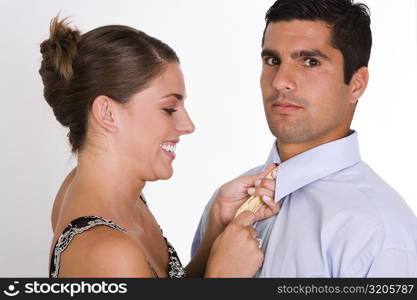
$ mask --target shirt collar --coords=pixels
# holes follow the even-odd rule
[[[277,174],[277,178],[275,198],[278,201],[289,194],[317,180],[351,166],[361,161],[358,143],[358,136],[356,131],[352,131],[352,133],[346,137],[327,143],[318,146],[302,153],[282,163],[276,145],[275,140],[268,158],[266,165],[273,163],[279,163]]]

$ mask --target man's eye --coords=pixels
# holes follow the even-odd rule
[[[280,62],[278,58],[274,57],[266,57],[265,59],[265,63],[268,65],[272,66],[279,65]]]
[[[314,67],[320,65],[320,63],[317,59],[311,58],[306,58],[304,61],[304,66],[310,67]]]
[[[177,111],[177,109],[173,109],[165,108],[162,110],[166,111],[169,115],[173,115],[171,114]]]

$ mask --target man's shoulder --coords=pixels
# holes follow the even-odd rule
[[[403,199],[396,190],[385,181],[371,168],[364,162],[362,161],[354,165],[345,169],[325,177],[313,183],[319,186],[334,187],[338,194],[345,194],[352,198],[351,201],[364,203],[363,201],[371,202],[375,205],[390,204],[388,203],[394,204],[397,202],[403,202]]]
[[[315,183],[310,187],[313,189],[326,189],[328,203],[322,206],[324,210],[331,210],[333,218],[341,215],[346,217],[347,224],[351,224],[353,229],[358,224],[363,224],[362,228],[378,228],[378,232],[384,236],[384,246],[400,249],[411,250],[415,251],[417,247],[417,219],[402,197],[386,182],[373,170],[364,161],[348,168],[342,172],[331,175]],[[324,201],[320,199],[317,201]]]

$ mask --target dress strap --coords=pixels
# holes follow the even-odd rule
[[[162,234],[166,244],[167,245],[169,261],[168,264],[168,277],[171,278],[184,278],[187,276],[185,268],[182,265],[177,253],[176,252],[174,248],[163,234],[163,232],[161,228],[160,227],[161,234]],[[143,194],[140,194],[139,197],[144,203],[146,206],[147,204]],[[158,277],[156,273],[150,265],[155,277]]]
[[[75,236],[79,234],[96,226],[101,225],[107,226],[120,231],[125,232],[126,230],[111,221],[106,219],[102,217],[94,216],[84,216],[71,221],[70,223],[64,230],[58,239],[55,245],[54,250],[51,257],[50,268],[50,277],[54,278],[58,277],[60,262],[61,253],[67,248]]]
[[[139,198],[145,205],[147,205],[147,203],[143,194],[141,194],[140,193]]]

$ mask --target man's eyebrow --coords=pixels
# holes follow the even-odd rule
[[[168,94],[163,97],[163,98],[174,97],[178,100],[181,101],[185,98],[183,95],[176,93],[170,93],[172,94]]]
[[[279,53],[273,50],[267,49],[263,49],[261,53],[261,57],[270,57],[268,56],[274,57],[278,57],[280,56]]]
[[[305,57],[320,57],[326,60],[330,60],[330,58],[322,52],[319,50],[299,50],[297,51],[296,51],[291,54],[291,58],[296,59],[294,58]]]

